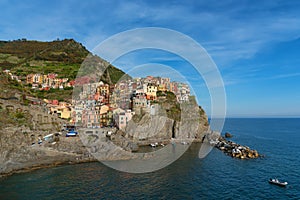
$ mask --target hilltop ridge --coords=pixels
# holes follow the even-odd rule
[[[125,73],[121,70],[115,67],[108,62],[96,55],[94,55],[85,48],[81,43],[77,42],[73,39],[56,40],[48,42],[38,41],[33,40],[19,39],[20,40],[6,41],[0,41],[0,68],[9,70],[14,74],[18,76],[25,76],[31,73],[40,73],[44,74],[51,73],[56,73],[60,77],[75,79],[82,64],[89,55],[97,62],[101,63],[106,70],[103,75],[101,80],[109,84],[117,82]],[[109,75],[106,73],[109,72]]]
[[[82,44],[77,42],[73,39],[55,40],[56,41],[46,42],[38,41],[22,39],[23,40],[5,41],[0,41],[0,51],[2,55],[0,63],[0,66],[9,67],[13,68],[14,67],[27,64],[32,65],[31,61],[40,61],[61,62],[67,64],[81,64],[86,56],[90,53]]]

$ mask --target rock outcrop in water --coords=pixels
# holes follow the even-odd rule
[[[240,145],[234,142],[226,140],[224,137],[220,136],[216,144],[215,143],[215,147],[222,151],[228,155],[235,158],[244,159],[251,159],[261,157],[261,155],[255,150],[250,149],[249,147]]]
[[[228,132],[227,132],[225,134],[225,138],[230,138],[234,136],[230,133]]]

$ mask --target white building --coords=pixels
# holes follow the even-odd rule
[[[128,123],[132,118],[132,116],[136,113],[131,111],[131,110],[127,110],[124,112],[119,113],[115,119],[117,125],[120,130],[125,130],[126,127]]]

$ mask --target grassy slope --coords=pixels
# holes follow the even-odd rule
[[[21,40],[13,41],[0,41],[0,66],[2,69],[10,69],[13,74],[24,77],[28,74],[33,73],[39,73],[43,74],[54,73],[58,74],[58,78],[69,78],[69,80],[74,80],[83,62],[89,54],[89,51],[81,44],[71,39],[64,39],[66,40],[48,42],[32,41]],[[22,87],[14,82],[13,84],[15,89],[40,98],[59,99],[71,99],[72,90],[52,90],[49,92],[32,91],[27,87]],[[110,84],[115,83],[124,75],[124,72],[116,68],[97,56],[93,56],[95,61],[101,61],[107,68],[100,80]],[[6,78],[1,75],[1,79]],[[8,89],[13,89],[10,85]]]

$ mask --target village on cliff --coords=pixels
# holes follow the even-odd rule
[[[121,80],[116,84],[108,84],[101,81],[80,84],[81,88],[80,92],[74,96],[71,100],[62,101],[45,99],[41,100],[34,97],[25,97],[33,104],[39,105],[50,114],[55,115],[60,118],[67,120],[69,124],[85,128],[116,127],[121,130],[125,130],[127,124],[135,114],[149,113],[154,114],[158,97],[167,92],[172,92],[176,97],[177,102],[180,103],[189,101],[190,91],[189,86],[185,83],[170,81],[170,78],[148,76],[144,78],[137,78],[125,80]],[[6,74],[12,79],[17,81],[21,84],[26,84],[30,86],[32,90],[43,90],[47,91],[51,89],[58,89],[63,90],[67,88],[69,89],[77,86],[80,80],[69,80],[66,78],[58,78],[56,74],[27,74],[25,81],[22,82],[20,77],[14,75],[8,69],[2,72]]]

